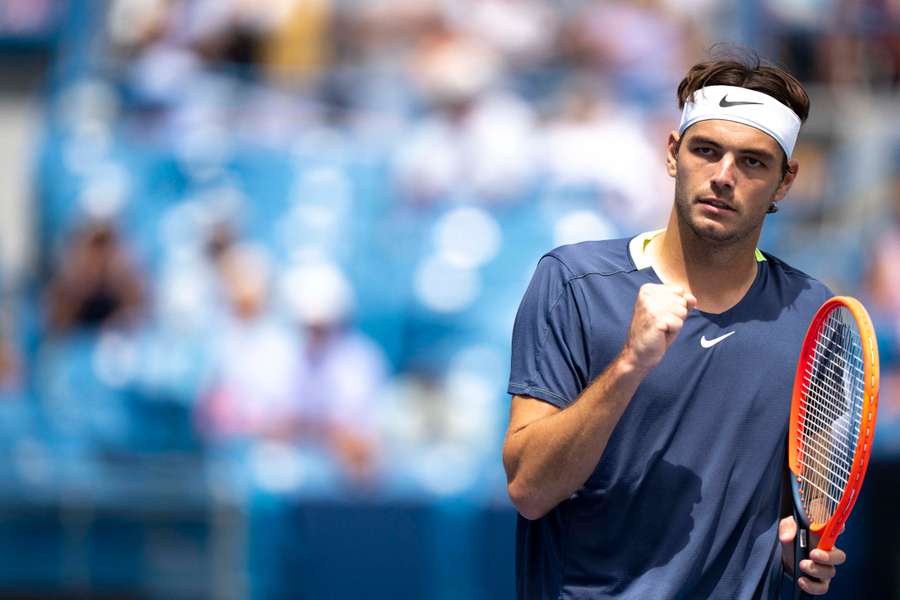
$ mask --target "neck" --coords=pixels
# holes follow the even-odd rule
[[[651,241],[648,249],[653,268],[664,283],[679,285],[691,292],[698,299],[698,308],[706,312],[721,313],[738,303],[753,283],[757,272],[757,262],[755,253],[758,233],[734,242],[716,242],[700,237],[686,224],[681,221],[673,211],[666,230]]]

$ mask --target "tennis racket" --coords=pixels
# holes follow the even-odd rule
[[[832,549],[858,497],[870,455],[876,418],[879,380],[879,365],[876,336],[869,316],[862,304],[854,298],[837,296],[826,301],[815,314],[803,342],[794,383],[789,430],[788,457],[797,531],[794,544],[794,599],[810,597],[798,587],[799,562],[810,555],[810,533],[820,535],[817,548],[827,551]]]

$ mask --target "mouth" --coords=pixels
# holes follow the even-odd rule
[[[700,198],[697,202],[706,206],[714,208],[718,210],[729,211],[735,212],[735,208],[729,204],[717,198],[712,197],[712,198],[706,197],[708,198]]]

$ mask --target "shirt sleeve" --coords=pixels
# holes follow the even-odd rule
[[[513,328],[511,368],[508,390],[509,394],[530,396],[562,408],[572,403],[587,385],[588,362],[587,337],[584,327],[578,292],[573,285],[574,275],[560,260],[551,255],[545,255],[540,261],[519,307]]]

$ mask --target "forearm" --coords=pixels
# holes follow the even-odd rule
[[[520,513],[527,518],[533,519],[542,516],[581,487],[595,468],[617,423],[647,371],[637,367],[624,351],[579,397],[574,403],[565,409],[532,421],[508,433],[504,446],[504,462],[507,472],[510,496]]]

